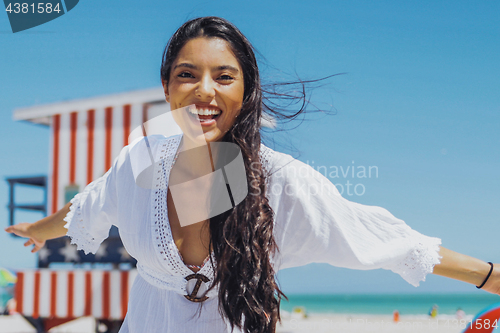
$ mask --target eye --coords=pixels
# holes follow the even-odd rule
[[[235,79],[231,76],[226,74],[224,75],[219,76],[218,80],[225,81],[231,81]]]
[[[191,73],[187,72],[182,72],[177,75],[177,76],[181,78],[192,78],[194,77]]]

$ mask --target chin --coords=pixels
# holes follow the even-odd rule
[[[217,131],[214,131],[213,129],[206,132],[204,132],[204,139],[208,142],[213,142],[220,141],[221,138],[222,140],[223,135]]]
[[[222,139],[222,135],[220,138],[219,136],[205,135],[205,138],[206,142],[217,142],[221,140]]]

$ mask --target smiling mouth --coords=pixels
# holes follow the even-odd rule
[[[196,106],[196,108],[189,108],[189,112],[188,112],[191,117],[197,120],[201,123],[207,122],[213,119],[216,120],[222,113],[223,112],[219,109]]]

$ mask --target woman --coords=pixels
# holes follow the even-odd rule
[[[34,245],[33,253],[38,251],[46,240],[68,234],[81,250],[95,252],[113,224],[118,226],[126,250],[138,260],[138,274],[132,290],[127,315],[120,332],[229,332],[233,328],[246,332],[273,332],[279,319],[279,300],[283,295],[274,278],[279,269],[319,262],[356,269],[389,268],[415,286],[430,272],[473,284],[493,293],[500,293],[500,270],[491,264],[439,247],[440,240],[420,234],[382,208],[360,205],[343,199],[332,183],[304,164],[261,145],[260,128],[263,106],[259,74],[252,46],[236,27],[221,18],[207,17],[188,21],[173,35],[164,53],[161,76],[166,98],[173,110],[180,110],[175,118],[185,135],[168,137],[154,136],[136,141],[123,149],[113,166],[104,176],[89,185],[59,212],[32,224],[24,223],[10,227],[6,230],[29,239],[24,246]],[[234,143],[240,149],[249,194],[233,208],[198,223],[182,223],[180,206],[175,201],[174,183],[178,180],[196,179],[215,171],[219,154],[216,142]],[[138,186],[134,169],[146,149],[157,160],[152,188]],[[205,140],[208,144],[200,154],[189,154]],[[194,124],[199,126],[200,132],[186,130]],[[195,192],[192,197],[195,202],[199,200]]]

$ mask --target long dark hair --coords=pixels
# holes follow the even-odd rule
[[[278,250],[273,234],[273,213],[266,196],[266,176],[263,171],[259,156],[261,140],[260,126],[263,109],[273,112],[272,108],[264,101],[257,62],[252,45],[236,27],[226,20],[216,17],[204,17],[191,20],[182,25],[171,38],[164,51],[161,72],[161,79],[168,84],[172,65],[182,48],[189,40],[200,37],[222,39],[228,42],[243,71],[244,81],[244,94],[242,108],[234,125],[225,135],[222,141],[235,143],[240,147],[245,166],[250,195],[230,211],[210,219],[210,252],[214,252],[216,264],[212,287],[219,285],[219,311],[229,322],[232,328],[237,327],[247,332],[269,333],[275,331],[276,324],[280,320],[279,307],[281,298],[285,297],[275,279],[275,272],[270,260],[274,253]],[[284,118],[294,118],[305,109],[304,103],[300,110]],[[307,103],[304,90],[303,100]]]

